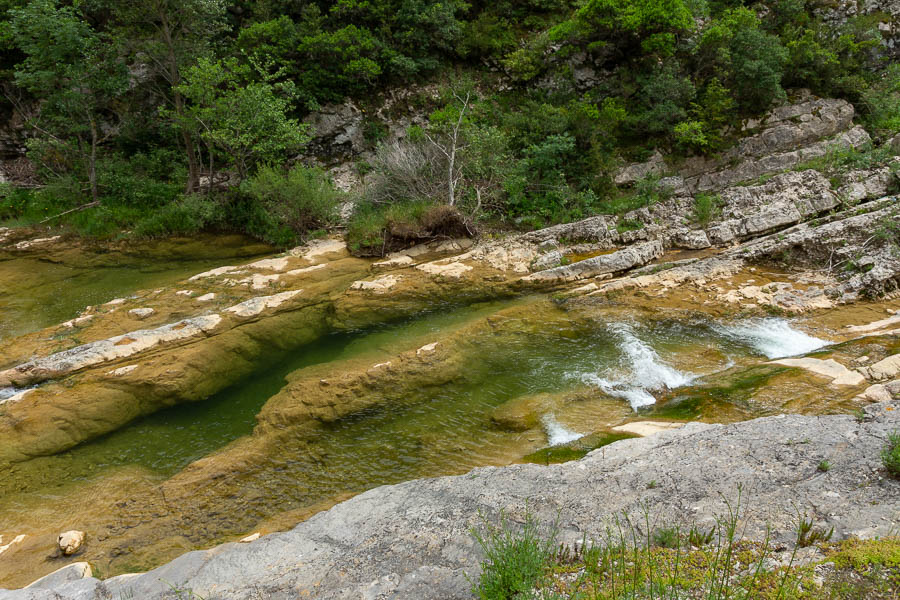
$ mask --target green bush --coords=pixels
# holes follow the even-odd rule
[[[694,209],[692,217],[694,222],[704,226],[720,214],[723,202],[719,196],[706,193],[698,193],[694,198]]]
[[[339,206],[345,197],[344,193],[336,189],[325,171],[319,168],[295,167],[288,171],[269,166],[261,168],[255,175],[242,184],[241,192],[254,201],[267,215],[257,217],[258,224],[268,233],[262,236],[268,241],[282,245],[286,237],[286,230],[291,232],[300,239],[312,231],[324,228],[337,222]]]
[[[356,208],[347,225],[346,235],[349,248],[354,254],[362,256],[382,256],[389,252],[433,239],[437,236],[446,237],[460,237],[472,234],[471,226],[455,207],[438,204],[425,200],[382,204],[361,202]]]
[[[881,455],[882,462],[889,474],[896,478],[900,478],[900,432],[894,432],[888,436],[888,443],[883,449]]]
[[[473,592],[480,600],[513,600],[527,597],[541,577],[545,568],[549,566],[555,548],[557,531],[556,526],[544,537],[536,520],[531,514],[526,512],[525,522],[521,530],[515,528],[501,515],[500,524],[496,525],[485,522],[482,530],[472,530],[473,535],[485,556],[481,564],[482,572],[479,582],[473,588]]]
[[[18,219],[24,215],[32,198],[32,193],[28,190],[17,188],[7,183],[2,183],[0,186],[0,222],[16,219]]]
[[[133,230],[134,234],[141,237],[156,238],[176,234],[183,235],[193,233],[223,222],[224,218],[224,211],[217,199],[195,194],[184,196],[162,207],[136,223]]]
[[[878,82],[862,94],[861,105],[864,121],[870,130],[873,130],[885,137],[892,135],[900,131],[900,64],[895,63],[890,66]]]

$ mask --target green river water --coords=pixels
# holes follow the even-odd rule
[[[531,297],[431,310],[405,320],[360,331],[330,335],[278,358],[250,377],[202,402],[164,410],[65,452],[16,464],[0,480],[0,534],[10,535],[36,527],[90,529],[95,540],[86,556],[101,575],[147,569],[182,552],[253,532],[287,526],[335,500],[376,486],[427,476],[461,473],[479,465],[508,464],[550,444],[593,445],[577,439],[639,415],[643,418],[697,418],[723,422],[781,410],[782,406],[751,401],[739,392],[783,376],[783,369],[755,368],[770,356],[804,353],[823,345],[779,319],[725,325],[701,318],[649,318],[621,310],[597,311],[590,319],[572,318],[547,297]],[[295,436],[282,436],[277,444],[255,447],[250,437],[260,409],[294,377],[321,377],[367,360],[374,363],[498,315],[508,320],[484,337],[484,354],[467,357],[463,374],[444,385],[413,390],[400,402],[378,405]],[[0,295],[1,339],[75,315],[84,305],[167,283],[255,251],[236,243],[229,254],[151,266],[151,254],[62,277],[57,264],[35,266],[35,281],[47,277],[46,285],[4,290]],[[516,431],[496,426],[490,416],[505,402],[541,394],[558,398],[537,427]],[[191,481],[190,463],[207,456],[235,463],[212,480]],[[0,586],[24,581],[0,562]],[[782,390],[815,389],[816,382],[794,378]],[[818,394],[820,404],[838,411],[844,398]],[[0,261],[0,272],[32,268]],[[234,450],[250,439],[246,454]],[[52,570],[51,559],[37,570]]]

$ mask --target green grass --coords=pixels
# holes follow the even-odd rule
[[[636,520],[625,514],[614,517],[600,540],[582,539],[581,544],[556,546],[557,526],[548,529],[549,535],[542,535],[538,523],[527,511],[524,527],[514,527],[502,518],[499,526],[487,524],[474,534],[485,555],[481,580],[472,586],[474,594],[482,600],[630,600],[647,599],[748,600],[752,599],[789,600],[804,598],[828,599],[895,598],[900,580],[900,538],[894,537],[864,541],[853,539],[835,543],[828,542],[832,532],[814,526],[804,515],[798,518],[795,544],[775,554],[770,529],[762,541],[743,538],[747,509],[740,489],[736,501],[726,503],[726,509],[711,528],[692,527],[686,532],[675,526],[654,527],[648,509]],[[798,549],[814,544],[825,557],[818,572],[815,564],[798,564]]]
[[[888,436],[888,442],[882,451],[881,456],[882,462],[885,468],[891,476],[900,479],[900,431],[896,431]]]
[[[849,169],[869,169],[884,165],[894,154],[888,146],[875,147],[871,145],[867,145],[860,148],[846,147],[836,145],[829,148],[824,155],[801,163],[793,167],[792,171],[800,171],[812,169],[831,175]]]
[[[481,529],[475,529],[471,532],[485,556],[481,564],[482,574],[479,581],[473,585],[473,593],[481,600],[512,600],[518,598],[525,598],[541,577],[553,554],[558,529],[555,525],[547,533],[543,532],[534,516],[526,510],[525,522],[522,527],[515,526],[501,513],[499,524],[495,525],[485,520]]]
[[[693,222],[706,226],[714,219],[720,215],[724,204],[720,196],[704,193],[698,193],[694,198],[694,208],[692,218]]]

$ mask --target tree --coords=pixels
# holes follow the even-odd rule
[[[432,117],[432,122],[437,125],[440,135],[436,136],[426,133],[428,139],[446,159],[448,205],[452,206],[456,205],[456,189],[463,176],[463,169],[457,161],[457,154],[465,148],[461,135],[465,123],[466,113],[469,108],[472,95],[471,91],[467,91],[464,98],[455,90],[453,94],[456,104],[442,111],[437,111]]]
[[[111,39],[96,32],[81,18],[73,7],[59,7],[54,0],[34,0],[24,8],[12,11],[12,32],[18,46],[26,57],[15,69],[15,82],[40,100],[39,110],[29,123],[40,135],[42,140],[67,153],[74,151],[86,170],[92,199],[95,203],[99,197],[96,167],[99,146],[113,134],[114,103],[128,86],[128,74]]]
[[[227,30],[225,0],[94,0],[99,7],[106,8],[123,30],[123,37],[129,38],[135,58],[150,71],[152,81],[160,81],[163,85],[159,91],[164,107],[164,113],[183,123],[186,119],[185,99],[180,89],[186,71],[200,59],[210,57],[215,38]],[[198,190],[201,164],[197,142],[191,129],[180,127],[180,135],[188,166],[188,175],[184,190],[188,193]]]
[[[190,136],[198,136],[207,146],[211,173],[213,166],[212,160],[217,154],[225,157],[236,171],[240,180],[245,179],[253,168],[263,162],[273,162],[283,158],[286,153],[300,149],[309,140],[308,127],[286,116],[290,106],[289,100],[276,92],[275,87],[265,81],[244,83],[237,77],[238,65],[236,60],[214,62],[203,58],[187,72],[183,83],[174,90],[187,100],[181,115],[174,115],[179,128]]]
[[[644,53],[665,56],[674,54],[677,36],[693,28],[694,20],[684,0],[588,0],[576,13],[574,18],[558,26],[551,35],[556,39],[571,38],[580,38],[593,43],[589,47],[596,49],[603,47],[612,47],[628,55],[628,46],[639,45]]]
[[[760,18],[752,10],[742,7],[727,11],[703,32],[698,49],[698,73],[702,76],[716,76],[731,89],[741,108],[751,112],[765,110],[775,98],[784,94],[781,81],[788,55],[778,38],[761,30]]]

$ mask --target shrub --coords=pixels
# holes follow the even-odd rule
[[[892,64],[880,80],[873,86],[862,94],[862,106],[864,114],[864,119],[869,128],[886,137],[900,131],[900,64]]]
[[[547,537],[542,536],[537,521],[530,513],[526,513],[525,522],[521,530],[515,528],[501,515],[499,526],[485,522],[482,531],[473,529],[472,533],[484,554],[484,559],[481,564],[482,574],[479,583],[473,586],[473,593],[482,600],[512,600],[525,597],[529,594],[539,580],[552,557],[558,528],[553,527]]]
[[[709,141],[704,131],[704,124],[699,121],[685,121],[675,125],[674,132],[675,139],[679,146],[686,150],[696,151],[701,152],[709,147]]]
[[[31,199],[32,195],[28,190],[17,188],[7,183],[0,183],[0,222],[13,219],[17,219],[24,215]]]
[[[242,192],[259,204],[270,217],[273,223],[289,230],[300,238],[314,230],[323,228],[336,222],[338,218],[338,209],[345,195],[334,187],[326,172],[319,168],[295,167],[286,172],[274,167],[268,166],[262,168],[241,186]]]
[[[881,455],[882,462],[889,474],[896,478],[900,478],[900,431],[896,431],[888,436],[888,443],[883,449]]]
[[[439,237],[463,237],[471,234],[470,225],[455,207],[437,204],[427,201],[416,201],[382,205],[363,203],[357,206],[347,226],[347,240],[350,251],[359,256],[382,256],[388,253]]]
[[[713,195],[705,193],[698,193],[694,199],[694,204],[693,221],[701,225],[706,225],[713,219],[719,215],[723,204],[721,198],[717,195]]]
[[[674,527],[664,527],[655,530],[653,533],[653,545],[665,548],[678,548],[680,544],[680,534],[678,528]]]
[[[221,205],[214,199],[200,195],[193,194],[184,196],[178,200],[168,204],[150,214],[136,223],[132,232],[137,236],[155,238],[175,234],[187,234],[199,231],[213,224],[222,222],[224,216]]]

